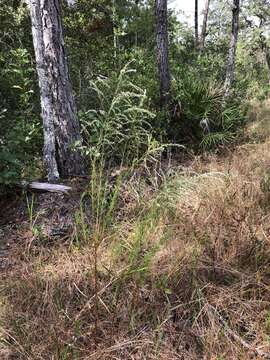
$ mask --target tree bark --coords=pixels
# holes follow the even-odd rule
[[[170,88],[171,82],[170,76],[169,61],[168,37],[167,0],[155,0],[155,5],[156,27],[156,37],[157,57],[158,71],[159,75],[160,91],[160,103],[161,107],[166,107],[168,103],[169,99]]]
[[[112,0],[112,11],[113,29],[113,41],[114,57],[115,65],[117,65],[117,59],[118,41],[117,29],[116,24],[117,24],[116,7],[115,0]]]
[[[233,0],[232,17],[232,29],[230,46],[229,50],[227,66],[226,75],[224,86],[224,99],[226,99],[230,94],[231,89],[234,81],[235,73],[235,61],[237,42],[238,38],[239,22],[240,4],[240,0]]]
[[[40,90],[42,113],[44,132],[44,160],[48,175],[50,181],[59,179],[59,173],[61,176],[78,175],[84,173],[84,164],[80,151],[72,149],[73,145],[82,143],[78,120],[76,114],[76,108],[71,85],[68,68],[67,59],[65,51],[60,7],[59,0],[30,0],[30,5],[32,24],[33,41],[35,50]]]
[[[204,50],[206,34],[207,30],[207,25],[209,10],[210,0],[205,0],[204,13],[203,19],[203,23],[201,33],[200,46],[200,50],[202,51]]]
[[[265,55],[266,65],[267,63],[268,75],[268,82],[270,85],[270,50],[265,37],[261,31],[260,36],[260,45],[261,49]]]
[[[198,24],[198,0],[195,0],[195,10],[194,17],[195,33],[195,47],[197,48],[199,43],[199,39]]]
[[[270,86],[270,51],[269,47],[266,47],[265,54],[267,66],[268,72],[268,83]]]
[[[41,113],[43,121],[44,146],[43,149],[43,159],[49,181],[53,181],[58,180],[59,176],[58,168],[56,160],[56,148],[55,139],[54,118],[53,103],[51,95],[51,90],[45,58],[45,53],[43,37],[43,29],[41,17],[41,9],[39,1],[31,0],[29,3],[30,7],[32,26],[32,31],[34,50],[35,50],[36,66],[38,76],[40,92],[41,109]]]

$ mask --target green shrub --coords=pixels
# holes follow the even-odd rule
[[[34,72],[31,57],[28,51],[22,48],[11,49],[0,58],[0,65],[3,65],[0,71],[0,98],[5,108],[0,112],[0,185],[5,187],[13,184],[19,181],[21,174],[32,177],[35,170],[36,161],[40,155],[42,144],[42,129],[39,118],[39,99],[35,96],[39,93],[34,91],[36,86],[33,78]]]
[[[194,74],[189,74],[183,78],[174,82],[174,87],[173,92],[174,96],[173,103],[180,104],[181,110],[181,115],[177,122],[170,123],[168,133],[173,132],[174,138],[177,142],[186,141],[205,148],[212,148],[232,141],[238,132],[243,126],[245,118],[244,106],[235,103],[231,101],[224,103],[223,98],[223,86],[208,80],[203,81]]]
[[[19,178],[20,178],[21,164],[16,158],[13,154],[0,150],[0,194],[1,192],[1,187],[10,185],[15,183],[18,182]]]
[[[3,190],[5,186],[12,184],[15,182],[17,182],[20,175],[20,163],[12,153],[10,153],[6,146],[4,138],[0,136],[0,195]],[[1,111],[0,112],[0,125],[4,125],[6,109],[5,109]]]

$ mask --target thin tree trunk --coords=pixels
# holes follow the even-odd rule
[[[261,49],[265,55],[266,65],[267,63],[268,75],[268,82],[270,85],[270,50],[265,37],[261,31],[260,36],[260,45]]]
[[[31,0],[30,4],[32,24],[33,41],[37,60],[37,68],[41,97],[42,112],[44,131],[48,136],[49,140],[44,137],[44,154],[45,164],[47,168],[49,181],[54,180],[60,176],[78,175],[84,173],[84,164],[80,151],[72,149],[73,145],[82,143],[76,111],[75,101],[73,96],[64,44],[61,15],[59,0]],[[47,107],[44,103],[49,104],[49,111],[46,111]],[[54,168],[58,168],[58,176]]]
[[[168,103],[169,99],[169,95],[171,82],[170,75],[169,64],[168,33],[167,4],[167,0],[156,0],[155,3],[156,27],[156,37],[157,57],[158,71],[159,75],[160,91],[160,103],[161,107],[166,107]]]
[[[239,22],[240,4],[240,0],[233,0],[232,17],[232,29],[230,46],[229,50],[227,66],[226,75],[224,86],[224,99],[226,99],[230,94],[231,89],[234,81],[235,73],[235,61],[237,42],[238,38]]]
[[[206,34],[207,30],[207,25],[209,10],[210,0],[205,0],[204,13],[203,19],[203,23],[201,33],[200,46],[200,50],[202,51],[204,50]]]
[[[115,0],[112,0],[112,10],[113,28],[113,40],[114,58],[115,63],[116,65],[117,57],[118,39],[116,23],[117,22],[116,15],[116,7]]]
[[[194,17],[195,33],[195,47],[197,48],[199,43],[199,39],[198,24],[198,0],[195,0],[195,10]]]
[[[267,47],[265,52],[266,60],[268,71],[268,82],[270,86],[270,51],[268,47]]]

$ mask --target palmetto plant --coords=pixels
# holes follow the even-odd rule
[[[242,108],[230,102],[224,103],[223,98],[223,86],[217,83],[205,80],[199,79],[197,75],[188,74],[191,76],[184,76],[182,80],[175,84],[176,97],[177,101],[181,100],[183,115],[182,122],[180,122],[179,137],[183,134],[187,133],[187,129],[200,144],[201,147],[205,149],[214,148],[222,144],[223,145],[234,140],[245,118]]]
[[[229,143],[233,141],[235,139],[236,135],[235,133],[228,131],[224,131],[222,132],[215,132],[204,135],[204,136],[200,144],[201,147],[205,149],[209,149],[217,147],[220,145],[224,145]]]
[[[219,85],[212,83],[207,84],[198,80],[194,82],[190,82],[188,86],[184,87],[182,95],[183,97],[183,103],[185,107],[185,113],[188,118],[193,119],[193,121],[199,123],[201,119],[206,118],[210,119],[210,121],[216,123],[220,121],[220,111],[222,104],[222,100],[223,94],[222,89]]]

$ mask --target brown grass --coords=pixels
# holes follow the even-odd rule
[[[37,241],[37,246],[30,247],[21,242],[14,247],[10,255],[12,266],[2,275],[1,290],[2,357],[20,359],[111,359],[130,360],[152,359],[169,360],[178,359],[241,360],[270,358],[270,277],[269,273],[270,257],[270,199],[267,186],[270,157],[269,142],[266,137],[263,143],[252,143],[241,145],[224,157],[210,156],[206,159],[195,158],[188,169],[174,167],[159,190],[154,191],[152,186],[136,179],[124,187],[121,194],[123,207],[113,226],[103,232],[97,250],[97,269],[94,275],[94,241],[90,233],[88,243],[77,247],[68,243],[49,244]]]

